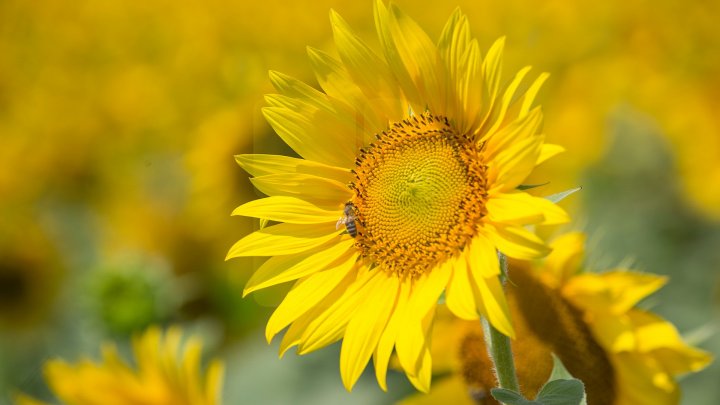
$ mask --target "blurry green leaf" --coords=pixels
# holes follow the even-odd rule
[[[440,305],[445,304],[446,300],[445,292],[443,291],[438,299],[438,300],[437,304]]]
[[[583,188],[581,187],[576,187],[578,188],[571,189],[544,197],[554,203],[557,203],[574,193],[581,190]]]
[[[552,352],[553,364],[553,368],[550,376],[548,379],[548,381],[563,379],[573,379],[574,377],[570,373],[565,367],[561,360]]]
[[[579,379],[560,379],[551,381],[545,384],[539,393],[536,402],[537,402],[543,405],[580,405],[585,403],[584,396],[584,385]]]
[[[522,184],[516,187],[516,189],[523,191],[547,185],[550,182],[546,182],[544,183],[538,184],[526,185]]]
[[[498,401],[507,405],[536,405],[540,403],[534,401],[530,401],[524,398],[521,394],[516,392],[512,390],[501,388],[493,388],[491,391],[492,396]]]
[[[548,381],[542,388],[538,394],[536,401],[544,405],[585,405],[586,403],[584,388],[584,384],[579,380],[573,377],[563,364],[559,358],[553,354],[553,369]]]
[[[491,390],[492,396],[497,400],[507,405],[586,405],[584,385],[581,381],[572,377],[572,376],[557,357],[553,355],[554,366],[548,382],[542,387],[535,400],[529,400],[523,397],[522,394],[512,390],[501,388],[495,388]]]

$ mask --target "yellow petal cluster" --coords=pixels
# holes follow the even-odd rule
[[[159,328],[153,327],[133,339],[134,367],[121,359],[114,344],[106,344],[102,350],[102,362],[98,363],[88,360],[82,360],[76,363],[69,363],[60,359],[48,361],[45,366],[45,373],[49,386],[58,399],[66,403],[76,405],[216,405],[220,403],[220,398],[223,374],[223,364],[217,360],[210,361],[205,374],[201,373],[201,342],[194,337],[183,343],[181,330],[175,326],[163,334]],[[25,396],[20,396],[17,400],[18,405],[33,405],[39,402]]]
[[[351,389],[372,357],[380,386],[385,389],[387,363],[394,352],[410,381],[421,391],[429,390],[432,366],[430,333],[438,300],[444,292],[449,309],[462,319],[477,320],[481,314],[507,336],[515,334],[499,278],[498,251],[518,259],[542,258],[550,250],[526,225],[566,223],[568,214],[552,203],[517,189],[537,166],[563,149],[544,143],[541,109],[532,103],[547,74],[529,80],[530,67],[523,68],[503,86],[501,76],[504,39],[497,40],[482,57],[478,41],[471,36],[467,17],[457,9],[451,16],[437,41],[432,41],[419,25],[393,4],[376,1],[374,14],[380,48],[378,52],[364,42],[335,11],[329,13],[338,57],[311,47],[307,52],[321,91],[287,75],[272,71],[270,78],[278,93],[266,96],[263,114],[278,135],[300,158],[262,154],[238,155],[237,162],[251,175],[254,186],[268,196],[237,207],[233,214],[279,222],[247,235],[230,248],[228,257],[269,256],[251,278],[244,293],[287,282],[295,284],[268,321],[266,332],[268,341],[287,327],[280,349],[282,353],[295,346],[301,355],[341,340],[340,371],[346,389]]]
[[[699,371],[711,362],[710,354],[687,344],[672,324],[654,313],[637,307],[638,302],[660,288],[667,280],[663,277],[620,268],[595,274],[582,270],[585,235],[581,233],[567,233],[552,242],[554,250],[543,262],[533,267],[517,262],[510,269],[510,279],[515,281],[508,288],[510,307],[520,335],[513,344],[520,382],[524,394],[531,396],[548,380],[552,364],[551,353],[556,354],[572,374],[584,382],[589,402],[617,405],[671,405],[680,403],[680,394],[677,379],[682,374]],[[429,395],[417,395],[404,400],[403,404],[459,403],[474,404],[473,398],[485,398],[490,404],[489,391],[496,383],[493,374],[484,375],[481,371],[493,366],[487,356],[479,324],[450,319],[445,311],[445,316],[439,318],[434,337],[436,365],[434,373],[451,375],[437,383]]]

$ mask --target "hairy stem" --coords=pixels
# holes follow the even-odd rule
[[[482,318],[482,323],[485,340],[489,355],[495,366],[495,370],[499,385],[499,387],[515,391],[519,393],[520,391],[515,369],[513,353],[512,352],[510,338],[496,329],[484,318]],[[507,259],[502,253],[498,253],[500,259],[501,273],[503,277],[507,274]]]

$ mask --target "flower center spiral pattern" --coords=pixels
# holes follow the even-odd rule
[[[475,234],[479,222],[486,213],[487,188],[486,167],[483,163],[481,149],[470,136],[456,133],[447,118],[424,114],[393,124],[388,130],[376,136],[377,140],[361,152],[356,161],[355,180],[350,187],[356,192],[353,201],[358,227],[356,242],[364,257],[386,270],[402,276],[418,276],[461,250]]]

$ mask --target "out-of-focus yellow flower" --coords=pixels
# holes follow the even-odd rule
[[[568,221],[565,212],[553,204],[517,189],[536,166],[563,149],[543,142],[541,109],[532,103],[547,74],[526,82],[530,67],[522,68],[504,89],[500,84],[504,40],[497,40],[482,60],[478,43],[471,35],[467,18],[457,9],[435,44],[419,26],[395,5],[376,1],[375,19],[383,56],[379,56],[358,37],[335,11],[330,14],[339,59],[311,47],[308,53],[323,93],[287,75],[271,72],[271,79],[280,94],[267,95],[264,115],[281,138],[303,158],[258,154],[237,156],[238,163],[254,176],[253,185],[270,196],[238,207],[233,214],[281,222],[248,235],[233,246],[227,257],[272,256],[250,279],[245,293],[290,281],[299,280],[267,323],[267,340],[289,325],[281,345],[282,353],[297,344],[301,355],[343,339],[339,366],[345,387],[350,391],[371,357],[375,360],[376,379],[384,390],[387,363],[394,348],[411,382],[421,391],[429,390],[431,365],[429,335],[437,301],[444,290],[450,310],[463,319],[477,319],[481,313],[502,333],[514,335],[499,277],[500,269],[496,248],[511,257],[526,259],[542,257],[548,250],[538,237],[523,227],[529,224],[555,224]]]
[[[555,248],[542,265],[532,267],[521,263],[514,263],[509,270],[508,299],[519,336],[513,343],[519,381],[524,394],[532,398],[549,377],[553,365],[551,353],[555,353],[571,373],[585,384],[589,403],[620,405],[667,405],[679,403],[680,394],[676,379],[678,375],[703,369],[710,361],[711,355],[685,343],[671,323],[650,312],[637,308],[637,302],[657,290],[665,281],[663,277],[617,269],[600,274],[581,272],[580,262],[583,255],[584,235],[573,233],[562,236],[551,245]],[[477,323],[456,320],[446,316],[439,316],[434,337],[435,373],[450,373],[449,377],[436,383],[429,395],[416,395],[402,402],[408,405],[443,403],[472,404],[496,404],[489,392],[496,384],[480,327]]]
[[[46,379],[53,393],[63,402],[75,405],[210,405],[219,404],[223,375],[223,364],[218,360],[211,361],[204,376],[200,370],[201,342],[194,337],[183,345],[180,328],[172,327],[163,335],[159,328],[153,327],[133,339],[133,349],[136,367],[130,366],[120,358],[114,345],[110,344],[103,347],[103,362],[98,364],[86,359],[72,365],[62,360],[52,360],[46,363],[45,368]],[[24,395],[17,398],[18,405],[30,405],[38,402]]]

